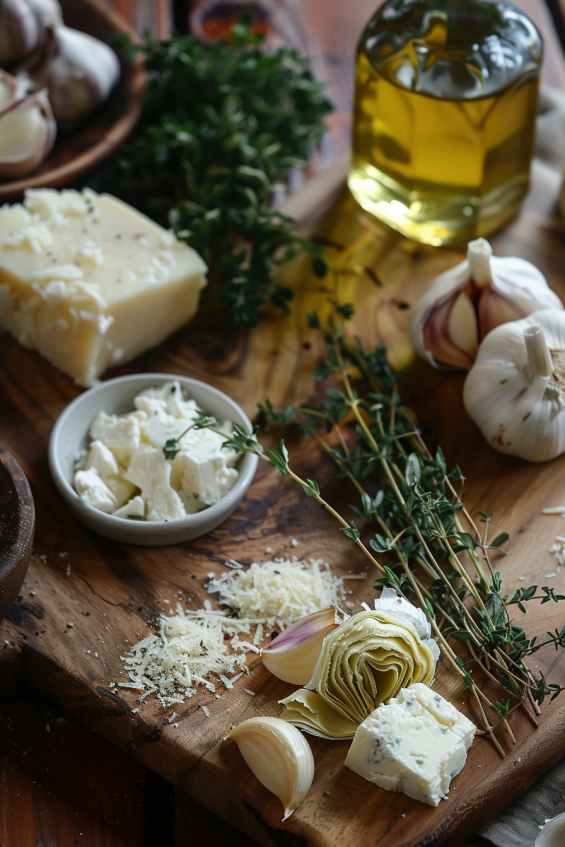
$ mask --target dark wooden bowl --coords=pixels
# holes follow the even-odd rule
[[[33,500],[28,482],[19,464],[9,452],[0,443],[0,619],[5,615],[16,598],[26,575],[31,554],[35,524],[35,512]]]
[[[140,55],[130,64],[120,55],[121,74],[119,82],[108,100],[94,113],[85,119],[83,123],[70,133],[59,132],[54,148],[48,158],[31,174],[13,181],[0,181],[0,203],[20,199],[26,188],[49,187],[58,188],[75,180],[111,154],[130,132],[138,118],[141,110],[145,85],[145,76]],[[83,31],[105,42],[117,31],[126,31],[135,39],[135,33],[124,19],[101,0],[61,0],[64,21],[69,27]]]

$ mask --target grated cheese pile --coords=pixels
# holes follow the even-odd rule
[[[212,611],[210,602],[206,601],[206,608],[197,611],[185,610],[177,603],[176,615],[170,616],[161,615],[159,635],[149,636],[134,646],[128,655],[121,657],[131,682],[118,685],[142,690],[141,701],[150,694],[155,693],[162,705],[166,707],[174,703],[182,703],[196,693],[196,689],[200,684],[215,693],[216,685],[206,677],[211,674],[221,677],[226,687],[232,687],[232,680],[225,676],[239,670],[238,679],[245,669],[246,652],[260,652],[256,646],[238,637],[242,633],[248,633],[261,621],[229,617],[227,611]]]
[[[207,587],[209,593],[219,595],[220,602],[230,608],[241,618],[262,617],[268,626],[277,626],[282,629],[304,616],[339,603],[343,597],[343,580],[349,577],[337,577],[333,575],[328,564],[321,559],[312,560],[308,563],[294,558],[290,560],[277,559],[261,563],[253,563],[246,569],[235,569],[216,579],[213,574]]]
[[[233,683],[247,671],[245,655],[249,652],[259,653],[265,626],[284,628],[305,615],[338,604],[344,595],[343,579],[363,579],[364,575],[337,577],[333,575],[328,564],[319,559],[303,562],[294,557],[290,560],[278,559],[261,563],[254,563],[245,569],[235,561],[225,562],[231,571],[218,578],[211,572],[207,589],[212,594],[220,594],[219,601],[230,609],[214,611],[209,600],[205,601],[204,608],[196,611],[186,610],[178,603],[175,616],[161,616],[159,635],[148,636],[122,658],[130,683],[118,683],[119,687],[141,690],[140,702],[153,693],[165,708],[192,697],[200,684],[216,694],[216,683],[221,682],[226,689],[233,688]],[[241,634],[253,635],[252,642],[240,639]],[[226,675],[237,671],[237,675],[230,678]]]

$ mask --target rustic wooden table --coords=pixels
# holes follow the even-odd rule
[[[2,762],[0,776],[0,842],[3,847],[29,847],[80,843],[84,847],[134,847],[143,843],[161,847],[223,843],[251,847],[252,842],[204,809],[150,775],[146,768],[29,693],[22,700],[18,680],[19,651],[9,647],[0,654],[0,689],[16,698],[6,702],[0,711],[0,750]],[[330,121],[331,139],[326,152],[326,164],[337,160],[347,150],[352,86],[352,58],[356,39],[364,23],[376,6],[375,0],[358,0],[349,4],[345,15],[340,0],[325,0],[324,5],[312,0],[302,0],[299,7],[304,42],[320,76],[327,80],[328,90],[337,107]],[[536,22],[544,34],[546,49],[544,82],[565,88],[565,63],[550,17],[542,0],[521,0],[520,4]],[[24,417],[33,417],[30,400],[21,393],[18,398]],[[139,13],[142,4],[121,0],[121,10]],[[42,431],[50,427],[50,421],[42,419],[38,408],[37,428]],[[161,33],[167,27],[162,3],[159,7]],[[36,465],[43,460],[30,454],[26,457]]]

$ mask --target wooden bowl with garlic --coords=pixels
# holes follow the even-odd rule
[[[3,120],[7,121],[0,136],[0,203],[20,199],[27,188],[58,187],[71,183],[110,155],[131,131],[141,112],[145,87],[145,76],[140,55],[132,62],[107,45],[117,32],[126,32],[135,40],[136,35],[123,18],[100,0],[23,0],[15,7],[20,12],[27,3],[33,8],[38,30],[44,33],[35,40],[27,27],[20,27],[21,42],[12,38],[0,63],[9,73],[0,72],[0,131]],[[75,80],[83,76],[84,84],[75,81],[59,94],[53,89],[40,95],[53,77],[59,77],[61,63],[65,59],[74,72],[79,64]],[[9,23],[3,18],[11,12],[12,3],[0,1],[0,28]],[[48,64],[55,59],[59,65],[51,69]],[[42,159],[42,147],[51,151]],[[27,81],[29,108],[25,103]],[[17,73],[17,83],[12,82]]]

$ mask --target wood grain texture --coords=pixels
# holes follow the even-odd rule
[[[143,802],[147,771],[144,767],[84,727],[71,720],[58,707],[20,697],[0,705],[0,843],[5,847],[56,847],[139,847],[142,842]]]
[[[137,703],[134,692],[112,693],[110,683],[125,680],[119,656],[131,645],[149,633],[159,614],[177,599],[194,608],[206,599],[206,573],[223,571],[222,562],[233,557],[245,563],[267,559],[267,545],[278,555],[323,556],[337,572],[366,571],[366,566],[329,517],[271,469],[262,466],[239,510],[215,532],[191,543],[160,549],[129,548],[90,534],[70,517],[56,494],[47,469],[46,444],[54,419],[79,390],[39,357],[4,336],[0,340],[0,355],[5,365],[0,376],[1,438],[16,454],[30,480],[36,502],[37,524],[35,551],[20,602],[16,603],[0,635],[22,646],[25,676],[70,712],[264,845],[309,844],[328,847],[354,839],[361,844],[413,847],[462,843],[481,823],[513,799],[561,756],[565,739],[565,703],[558,701],[544,708],[540,730],[536,730],[520,715],[513,724],[519,743],[502,762],[486,740],[477,740],[447,802],[435,810],[373,787],[343,766],[347,745],[311,740],[317,775],[309,797],[283,827],[279,802],[253,778],[235,747],[220,743],[231,726],[254,714],[279,714],[277,703],[291,688],[270,676],[257,657],[250,660],[250,675],[217,700],[207,691],[178,707],[178,729],[167,722],[170,713],[151,700],[133,715]],[[417,410],[430,445],[441,443],[450,463],[458,462],[467,477],[467,503],[496,513],[493,531],[511,532],[510,556],[499,564],[509,592],[523,583],[518,577],[544,584],[544,574],[555,570],[548,549],[563,522],[539,515],[541,507],[565,500],[565,457],[540,467],[499,455],[487,446],[462,409],[460,377],[441,374],[414,360],[407,334],[411,308],[433,276],[460,259],[461,250],[419,247],[387,229],[361,211],[343,190],[317,229],[339,267],[343,298],[358,305],[353,329],[366,344],[386,343],[393,363],[406,368],[405,397]],[[307,328],[305,316],[315,308],[323,309],[327,286],[298,263],[287,276],[297,295],[291,316],[270,313],[261,325],[248,333],[221,327],[215,292],[207,291],[199,318],[160,347],[112,374],[146,370],[180,373],[205,379],[231,395],[252,418],[256,403],[269,395],[275,406],[314,399],[320,390],[308,377],[321,351],[319,339]],[[557,185],[549,185],[536,170],[533,189],[521,216],[493,241],[497,252],[535,260],[556,290],[565,298],[565,241],[561,223],[552,216]],[[287,440],[295,468],[319,481],[327,498],[345,508],[351,496],[332,480],[332,470],[313,447],[293,436]],[[528,630],[542,632],[558,625],[563,613],[554,605],[528,611]],[[437,689],[476,719],[456,681],[440,666]],[[543,651],[533,663],[558,682],[565,682],[565,666],[559,653]],[[372,598],[373,574],[367,574],[350,599]],[[262,436],[267,447],[281,436],[273,431]],[[563,589],[563,576],[547,583]],[[206,705],[213,716],[208,719],[199,706]],[[258,693],[252,698],[242,690],[244,686]]]
[[[11,454],[0,443],[0,620],[12,605],[25,578],[32,550],[35,521],[35,513],[32,495],[26,478],[20,466]]]
[[[55,145],[51,153],[34,173],[23,178],[7,182],[0,180],[0,203],[20,199],[26,188],[48,187],[57,188],[71,183],[108,157],[127,136],[138,119],[142,106],[145,82],[141,56],[136,57],[133,63],[127,61],[123,55],[119,55],[121,72],[120,80],[107,101],[94,113],[86,118],[76,129],[68,133],[59,132]],[[100,0],[61,0],[65,24],[107,42],[117,31],[124,31],[135,37],[135,33],[120,15]]]
[[[180,708],[177,729],[167,722],[170,713],[151,701],[133,714],[138,705],[132,692],[112,693],[110,682],[125,680],[119,655],[150,632],[159,614],[177,599],[194,608],[206,599],[206,573],[223,571],[222,561],[233,557],[245,563],[267,559],[266,546],[279,555],[323,556],[336,572],[367,571],[364,563],[327,515],[269,468],[262,467],[241,506],[227,523],[205,538],[176,547],[151,550],[115,544],[87,532],[65,511],[49,476],[45,450],[53,421],[79,390],[44,361],[3,335],[0,339],[0,438],[15,452],[30,479],[36,503],[38,525],[35,552],[21,598],[0,630],[0,636],[21,649],[24,676],[68,711],[267,847],[308,844],[330,847],[349,842],[374,847],[459,847],[482,823],[518,795],[561,756],[565,741],[565,705],[558,700],[544,709],[540,730],[519,715],[513,725],[519,742],[503,762],[485,740],[478,739],[448,799],[436,811],[371,786],[343,766],[347,746],[311,739],[317,769],[311,795],[282,828],[280,804],[250,774],[235,747],[220,742],[231,726],[254,714],[278,714],[277,702],[291,688],[271,677],[257,658],[250,662],[250,676],[217,699],[203,692]],[[430,445],[441,443],[450,462],[458,462],[468,477],[467,501],[495,514],[494,531],[511,531],[511,555],[499,564],[508,590],[543,579],[555,566],[548,549],[563,522],[539,515],[540,507],[565,500],[565,457],[542,467],[494,454],[486,445],[462,409],[460,377],[439,374],[414,360],[407,334],[411,309],[433,276],[461,259],[461,250],[420,247],[387,229],[361,211],[340,184],[345,158],[289,202],[291,212],[322,237],[340,268],[341,295],[358,306],[354,329],[366,344],[386,343],[394,364],[406,367],[405,396],[416,407]],[[323,306],[327,288],[299,263],[287,275],[297,297],[290,317],[274,313],[249,334],[221,326],[215,291],[207,291],[197,320],[155,350],[112,374],[154,370],[203,378],[231,395],[253,418],[256,403],[269,396],[275,405],[313,400],[319,391],[308,376],[321,352],[320,340],[306,327],[306,314]],[[496,252],[535,260],[560,295],[565,298],[565,235],[555,212],[556,182],[543,168],[535,168],[533,187],[520,217],[494,240]],[[371,10],[362,0],[345,21],[336,4],[300,4],[320,31],[320,51],[328,68],[339,53],[343,78],[338,85],[344,105],[352,68],[343,58],[344,44],[353,44]],[[332,470],[314,448],[292,436],[288,441],[295,469],[319,480],[328,499],[346,508],[351,496],[332,480]],[[528,630],[540,633],[561,623],[558,606],[528,611]],[[440,666],[437,689],[473,716],[465,697],[445,668]],[[543,651],[535,663],[558,682],[565,682],[565,669],[559,654]],[[372,598],[372,573],[350,599]],[[266,446],[278,440],[279,432],[262,436]],[[547,584],[564,589],[562,575]],[[200,705],[207,705],[213,716],[207,719]],[[243,686],[257,692],[253,698],[243,692]],[[346,137],[347,109],[342,109]]]

